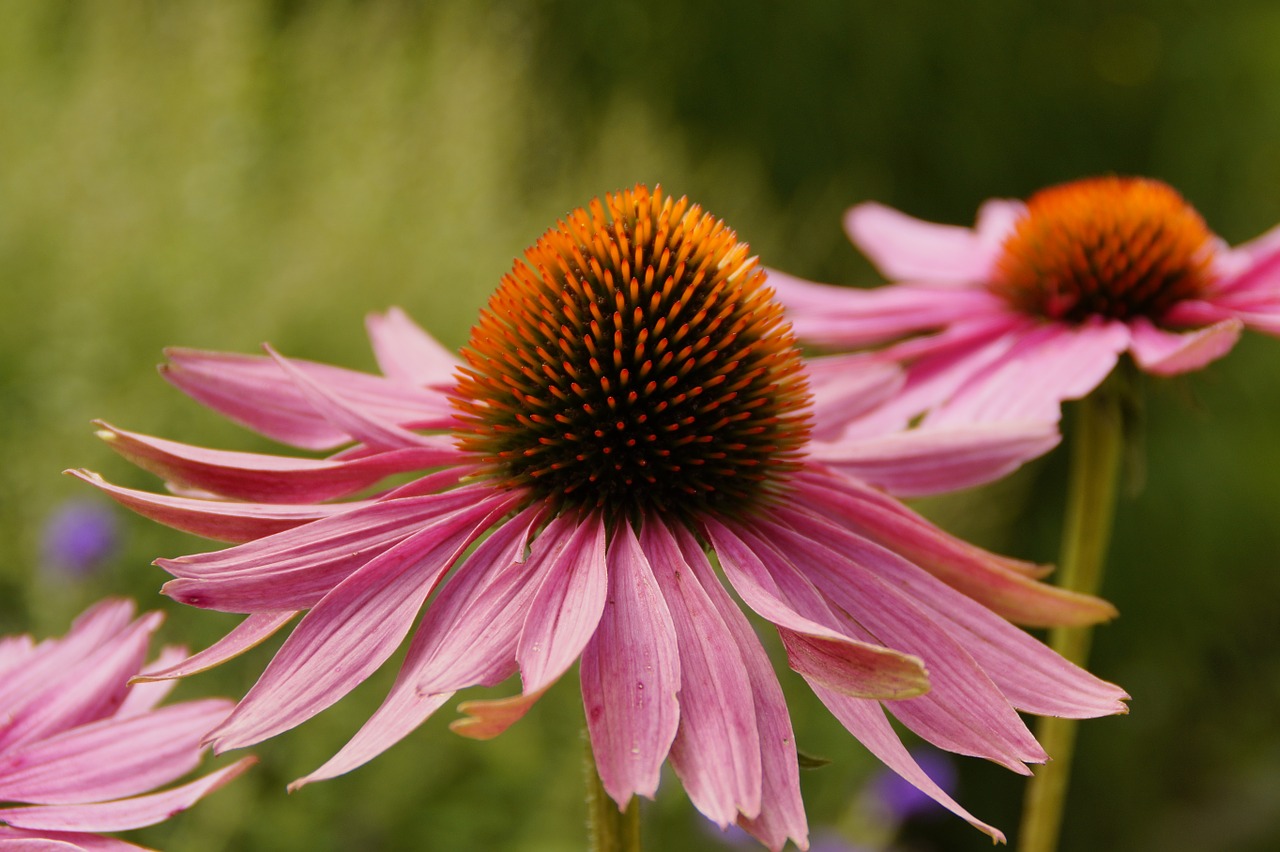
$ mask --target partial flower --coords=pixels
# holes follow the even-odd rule
[[[457,362],[397,309],[368,319],[381,377],[283,357],[171,350],[164,376],[206,405],[274,439],[327,455],[298,457],[204,449],[103,425],[101,434],[116,451],[169,481],[169,495],[126,489],[77,473],[128,507],[176,528],[235,543],[226,549],[157,562],[174,576],[164,593],[186,604],[249,616],[216,645],[151,676],[179,678],[218,664],[261,642],[305,611],[258,681],[211,739],[217,751],[251,745],[295,727],[337,701],[378,668],[411,633],[407,656],[386,700],[345,748],[294,787],[346,773],[394,745],[461,690],[521,676],[521,692],[507,699],[466,701],[454,731],[488,739],[515,722],[577,661],[590,740],[604,788],[620,807],[657,791],[663,761],[669,761],[696,807],[722,828],[737,823],[771,848],[807,843],[793,732],[778,679],[754,630],[721,579],[778,631],[789,661],[845,726],[888,765],[981,829],[999,838],[928,779],[906,752],[885,712],[942,749],[989,758],[1017,772],[1046,757],[1015,711],[1087,717],[1124,712],[1124,692],[1068,663],[1012,624],[1091,623],[1114,615],[1108,603],[1038,583],[1037,567],[988,553],[944,534],[874,485],[936,490],[993,476],[1054,444],[1056,434],[1042,426],[897,443],[892,433],[829,439],[826,460],[809,455],[812,415],[833,402],[873,409],[891,396],[899,376],[885,365],[815,377],[814,400],[793,338],[754,258],[731,230],[698,207],[639,186],[572,212],[539,240],[501,281]]]
[[[1106,177],[1081,180],[1042,190],[1027,201],[991,200],[982,205],[974,229],[927,223],[871,202],[850,209],[844,223],[851,239],[895,285],[863,291],[810,283],[771,270],[769,277],[801,340],[838,349],[882,347],[878,356],[908,365],[901,397],[879,414],[890,422],[906,422],[924,413],[924,427],[988,421],[1057,419],[1062,401],[1083,397],[1102,382],[1126,351],[1144,372],[1168,376],[1198,369],[1229,352],[1245,327],[1280,336],[1280,227],[1234,249],[1210,232],[1199,214],[1165,183],[1144,178]]]
[[[66,575],[81,577],[90,575],[111,559],[119,549],[120,537],[115,513],[110,505],[95,500],[76,499],[66,501],[55,510],[44,523],[41,536],[42,565]]]
[[[162,822],[239,775],[255,761],[249,757],[184,785],[159,792],[149,792],[194,770],[201,759],[203,737],[228,716],[233,704],[221,699],[202,699],[158,707],[173,683],[129,684],[138,673],[169,667],[186,656],[184,648],[166,647],[152,664],[145,666],[148,643],[163,617],[157,611],[135,618],[132,602],[107,599],[79,616],[65,637],[37,642],[27,635],[0,637],[0,850],[135,850],[143,847],[98,834],[139,828]]]

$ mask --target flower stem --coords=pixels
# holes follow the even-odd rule
[[[1061,587],[1094,595],[1100,587],[1106,553],[1111,535],[1121,463],[1124,452],[1127,381],[1120,369],[1111,378],[1078,404],[1074,433],[1059,578]],[[1040,718],[1036,736],[1052,760],[1038,769],[1029,783],[1019,835],[1020,852],[1053,852],[1057,848],[1071,768],[1077,720],[1052,717]],[[1048,636],[1051,647],[1067,659],[1082,666],[1087,662],[1093,627],[1054,627]]]
[[[596,768],[589,737],[584,730],[585,771],[587,788],[587,816],[591,852],[641,852],[639,813],[637,799],[633,797],[624,812],[620,810],[604,789]]]

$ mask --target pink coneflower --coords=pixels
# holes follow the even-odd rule
[[[882,436],[830,441],[831,465],[806,457],[811,406],[804,366],[761,270],[734,232],[696,206],[638,187],[569,214],[518,261],[484,311],[459,364],[398,310],[367,323],[383,377],[284,358],[173,350],[165,376],[194,398],[266,435],[328,457],[300,458],[209,450],[102,426],[110,446],[173,484],[173,497],[124,489],[80,473],[124,504],[173,527],[240,544],[225,550],[159,561],[175,578],[164,589],[174,600],[249,616],[219,644],[156,676],[183,676],[238,655],[307,610],[250,692],[211,738],[217,751],[246,746],[291,729],[335,702],[382,664],[412,631],[407,657],[384,704],[338,755],[294,786],[346,773],[398,742],[462,688],[497,685],[519,671],[522,690],[512,698],[467,702],[455,731],[484,739],[502,732],[577,661],[593,754],[604,788],[620,807],[655,792],[668,759],[697,808],[722,827],[738,822],[772,849],[807,840],[792,730],[779,682],[752,627],[722,583],[713,559],[746,605],[777,627],[789,661],[850,731],[895,770],[995,837],[919,771],[889,724],[885,710],[938,747],[994,760],[1018,772],[1046,758],[1015,710],[1080,717],[1123,712],[1124,692],[1071,665],[1011,624],[1092,623],[1114,614],[1107,603],[1037,583],[1034,566],[998,557],[951,538],[849,471],[923,491],[989,478],[1054,444],[1044,427],[982,431],[899,444]],[[875,365],[863,373],[820,377],[818,404],[862,391],[868,409],[892,395],[894,372]],[[391,490],[368,491],[389,475],[419,475]]]
[[[801,340],[838,348],[864,348],[889,343],[881,355],[910,365],[903,395],[881,417],[911,418],[926,411],[925,424],[1058,418],[1061,401],[1083,397],[1100,384],[1126,350],[1143,371],[1167,376],[1198,369],[1231,350],[1244,326],[1280,336],[1280,228],[1233,250],[1209,231],[1200,216],[1169,186],[1150,179],[1106,177],[1078,181],[1042,190],[1025,203],[993,199],[982,206],[974,229],[926,223],[875,203],[858,204],[845,217],[846,232],[890,280],[905,282],[870,291],[811,284],[771,270],[770,279]]]
[[[0,850],[135,850],[143,847],[97,834],[154,825],[183,810],[243,772],[255,759],[249,757],[188,784],[160,792],[147,793],[192,771],[200,761],[203,737],[229,714],[233,702],[219,699],[198,700],[157,707],[172,685],[163,683],[128,685],[131,678],[143,671],[149,640],[163,617],[155,611],[134,620],[134,607],[129,601],[107,600],[82,613],[65,637],[36,643],[27,635],[0,637],[0,804]],[[186,655],[184,649],[169,647],[150,668],[171,666]]]

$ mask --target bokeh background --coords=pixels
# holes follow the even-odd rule
[[[47,527],[69,501],[97,498],[58,471],[85,465],[136,488],[156,485],[93,439],[90,419],[213,446],[266,451],[267,443],[198,409],[153,373],[166,344],[253,352],[265,340],[289,354],[372,369],[360,321],[367,312],[399,304],[451,346],[464,342],[475,311],[520,250],[572,206],[641,180],[689,195],[734,226],[767,264],[815,279],[863,286],[878,279],[841,234],[840,215],[849,204],[875,198],[929,219],[966,224],[987,196],[1025,196],[1045,184],[1108,171],[1159,176],[1180,189],[1228,241],[1241,242],[1280,221],[1280,6],[1263,0],[868,2],[725,3],[448,0],[437,2],[98,2],[5,0],[0,22],[0,630],[58,634],[85,604],[111,593],[170,611],[165,640],[204,646],[232,620],[168,605],[151,559],[203,549],[200,541],[115,512],[116,545],[82,560],[41,543]],[[1280,341],[1250,337],[1227,360],[1189,378],[1151,383],[1128,496],[1122,502],[1105,590],[1123,614],[1096,637],[1095,668],[1133,693],[1132,715],[1085,724],[1063,849],[1280,849],[1280,441]],[[463,741],[446,732],[446,712],[366,769],[286,797],[283,786],[336,751],[380,700],[389,671],[320,718],[260,748],[261,767],[190,812],[135,839],[170,850],[564,850],[582,848],[580,702],[569,678],[518,726],[493,743]],[[922,506],[947,527],[1017,555],[1051,561],[1057,548],[1066,455],[1061,448],[1003,483]],[[875,839],[862,805],[874,765],[794,678],[784,675],[802,749],[832,762],[803,776],[814,831],[849,841]],[[650,849],[721,849],[670,776],[646,817]],[[958,797],[978,815],[1015,833],[1023,780],[970,760],[960,766]],[[988,840],[956,819],[912,821],[896,841],[901,849],[982,849]],[[269,657],[266,648],[181,686],[179,695],[243,694]]]

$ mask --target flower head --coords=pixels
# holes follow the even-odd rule
[[[1197,369],[1230,351],[1244,326],[1280,336],[1280,228],[1233,250],[1210,232],[1198,213],[1168,184],[1143,178],[1103,177],[1077,181],[1041,190],[1024,203],[992,200],[982,206],[975,229],[925,223],[871,202],[851,209],[845,221],[849,236],[888,277],[902,283],[871,291],[819,286],[771,271],[770,279],[802,339],[839,349],[886,345],[879,356],[900,361],[909,367],[903,395],[882,417],[908,420],[924,413],[926,424],[1057,418],[1061,402],[1090,393],[1127,350],[1142,369],[1163,376]]]
[[[399,741],[461,689],[521,676],[521,691],[508,699],[466,701],[453,730],[479,739],[495,736],[515,721],[576,662],[594,755],[604,788],[619,805],[656,793],[663,761],[669,761],[697,808],[723,828],[736,822],[773,849],[807,841],[793,733],[778,679],[752,627],[712,563],[749,607],[777,628],[789,661],[853,734],[896,771],[987,832],[914,764],[885,717],[885,710],[943,749],[990,758],[1018,772],[1046,757],[1014,710],[1084,717],[1123,711],[1123,692],[1068,663],[1012,624],[1088,623],[1114,614],[1105,602],[1042,585],[1033,566],[988,553],[947,536],[876,487],[920,494],[994,477],[1054,444],[1052,427],[976,429],[904,439],[881,431],[805,444],[830,404],[872,412],[891,397],[901,378],[892,366],[813,373],[813,401],[791,336],[744,243],[699,207],[638,187],[569,214],[514,266],[477,324],[460,365],[398,310],[368,319],[382,377],[286,358],[172,350],[165,374],[178,387],[229,417],[298,448],[333,451],[319,459],[203,449],[102,425],[102,435],[117,451],[168,480],[176,494],[158,495],[114,486],[87,472],[77,473],[127,506],[172,526],[235,543],[231,548],[157,562],[174,576],[164,592],[185,604],[249,615],[219,643],[152,677],[185,676],[237,655],[307,611],[233,714],[211,736],[216,750],[246,746],[290,729],[337,701],[385,661],[412,631],[406,658],[384,704],[338,754],[296,786],[349,772]]]
[[[158,612],[135,619],[131,602],[107,600],[81,614],[65,637],[38,642],[25,635],[0,637],[0,803],[0,849],[136,849],[140,847],[96,834],[156,825],[242,773],[255,760],[249,757],[190,783],[160,792],[147,792],[189,773],[199,763],[204,735],[226,717],[233,703],[215,698],[158,706],[170,684],[130,684],[130,678],[143,671],[148,641],[162,619]],[[167,667],[186,655],[182,648],[166,648],[151,667]]]

